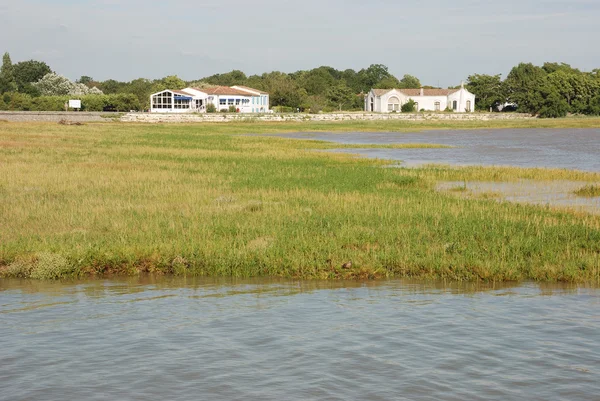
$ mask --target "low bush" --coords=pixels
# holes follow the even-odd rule
[[[412,99],[409,99],[409,101],[401,106],[401,111],[406,113],[415,112],[415,108],[416,104]]]

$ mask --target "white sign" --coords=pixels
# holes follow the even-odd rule
[[[81,100],[69,100],[69,108],[81,109]]]

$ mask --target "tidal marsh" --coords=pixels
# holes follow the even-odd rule
[[[524,280],[588,282],[600,280],[600,217],[485,199],[464,199],[435,190],[438,181],[504,181],[522,179],[563,179],[592,183],[600,182],[600,174],[565,170],[428,166],[415,169],[383,168],[391,163],[326,152],[338,144],[245,134],[299,131],[299,124],[162,125],[90,124],[84,126],[8,123],[0,125],[0,271],[3,276],[54,278],[149,273],[247,277],[338,278],[368,279],[398,277],[498,281]],[[340,267],[351,259],[351,269]]]

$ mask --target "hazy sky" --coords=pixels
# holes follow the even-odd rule
[[[179,0],[158,2],[134,0],[0,0],[0,52],[9,51],[14,62],[31,59],[44,60],[55,71],[74,79],[86,74],[98,80],[108,79],[129,80],[140,77],[159,78],[168,75],[178,75],[186,81],[240,68],[248,75],[275,70],[290,72],[327,65],[340,69],[352,68],[357,70],[375,63],[385,64],[393,74],[400,77],[407,73],[419,77],[424,84],[448,86],[457,84],[472,73],[507,74],[511,67],[522,61],[540,64],[546,61],[562,61],[584,70],[600,68],[600,0],[420,0],[320,0],[291,1],[287,0]]]

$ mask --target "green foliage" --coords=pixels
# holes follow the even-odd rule
[[[535,66],[530,63],[522,63],[513,68],[505,80],[504,84],[507,95],[509,101],[518,104],[519,111],[535,114],[540,110],[543,100],[540,92],[543,85],[543,79],[547,73],[540,67]]]
[[[60,255],[47,252],[41,252],[33,256],[20,257],[11,263],[6,270],[5,276],[15,278],[27,278],[43,280],[55,280],[67,278],[74,274],[75,268],[66,258]]]
[[[237,112],[236,106],[235,105],[231,105],[228,107],[228,111],[231,113],[233,113]]]
[[[413,99],[409,99],[409,101],[401,106],[401,111],[406,113],[415,112],[415,109],[416,103]]]
[[[17,83],[14,75],[14,71],[11,59],[9,53],[4,53],[3,58],[2,66],[0,69],[0,93],[11,92],[16,92],[18,89]]]
[[[374,86],[374,88],[379,89],[390,89],[399,88],[401,85],[397,78],[393,77],[388,77],[384,78]]]
[[[46,252],[40,252],[37,256],[34,261],[30,275],[31,279],[56,280],[65,278],[73,273],[74,268],[65,257],[60,255]]]
[[[216,113],[217,110],[215,105],[213,103],[209,103],[206,105],[206,109],[207,113]]]
[[[202,88],[217,85],[243,85],[269,92],[271,107],[281,106],[313,113],[335,110],[362,110],[364,106],[364,93],[373,88],[396,88],[403,89],[424,87],[417,77],[406,74],[400,80],[390,73],[387,66],[380,64],[373,64],[358,71],[352,69],[340,70],[327,66],[287,73],[277,71],[249,76],[238,70],[222,74],[217,74],[187,83],[175,75],[155,80],[140,78],[125,83],[111,79],[97,83],[89,76],[84,75],[75,83],[50,71],[50,67],[44,62],[32,60],[12,64],[10,57],[6,52],[0,72],[0,93],[10,93],[0,104],[1,109],[21,110],[56,109],[58,100],[47,97],[68,95],[80,97],[87,94],[99,95],[97,88],[107,95],[120,95],[116,97],[90,99],[88,109],[129,110],[149,109],[149,95],[167,89],[179,89],[190,86]],[[503,82],[500,75],[471,74],[468,78],[467,89],[476,95],[475,109],[484,111],[496,109],[507,102],[517,105],[517,111],[546,117],[561,116],[569,113],[595,115],[600,115],[600,69],[583,72],[564,63],[547,62],[541,67],[528,63],[522,63],[514,67]],[[46,94],[45,98],[35,102],[31,99]],[[127,96],[134,96],[137,100],[133,101]],[[48,76],[57,78],[51,81]]]
[[[63,111],[65,103],[73,97],[68,95],[62,96],[45,96],[33,97],[29,95],[20,93],[7,93],[3,95],[4,109],[14,111]],[[140,104],[136,96],[132,94],[115,94],[111,95],[86,95],[76,97],[82,100],[82,111],[115,111],[126,112],[132,110],[141,110]]]
[[[335,107],[341,109],[346,105],[350,104],[354,96],[351,89],[343,81],[336,86],[330,87],[326,95],[327,100]]]
[[[41,79],[46,75],[52,72],[49,66],[44,62],[32,60],[16,63],[13,67],[14,74],[17,85],[17,90],[22,93],[26,93],[35,96],[39,96],[40,92],[31,84],[33,84]]]
[[[421,84],[418,78],[408,74],[407,74],[403,76],[403,77],[400,81],[398,88],[403,89],[417,89],[421,88]]]
[[[82,76],[75,82],[80,83],[87,85],[92,82],[94,81],[92,77],[83,75],[85,76]]]
[[[541,93],[543,98],[540,109],[538,113],[539,117],[546,118],[554,118],[565,117],[569,110],[569,106],[567,102],[559,93],[555,88],[551,87],[546,87]]]
[[[475,106],[477,110],[489,111],[491,109],[498,109],[498,106],[504,104],[506,97],[504,93],[504,88],[500,74],[495,75],[473,74],[468,77],[466,88],[472,93],[476,95]]]
[[[247,78],[245,74],[241,71],[237,70],[230,71],[232,72],[221,74],[216,74],[209,77],[203,79],[203,81],[208,83],[214,86],[227,86],[242,85],[246,82]]]

